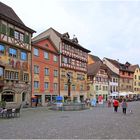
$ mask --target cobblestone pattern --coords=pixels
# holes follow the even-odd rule
[[[122,114],[122,111],[120,107],[117,113],[113,112],[113,108],[109,108],[105,106],[103,107],[95,107],[87,110],[79,111],[55,111],[49,110],[45,107],[35,108],[22,109],[21,112],[21,117],[19,118],[5,119],[0,118],[0,139],[55,139],[139,139],[140,137],[140,101],[128,103],[129,108],[126,115]],[[129,110],[130,109],[134,112],[130,114]]]

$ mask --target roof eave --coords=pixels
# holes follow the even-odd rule
[[[7,17],[1,14],[0,15],[0,19],[2,19],[14,25],[16,25],[16,26],[21,28],[33,34],[33,33],[37,32],[32,29],[28,27],[23,24],[19,23],[14,20]]]

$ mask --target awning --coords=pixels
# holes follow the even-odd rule
[[[128,96],[128,93],[124,92],[122,92],[118,94],[120,95],[118,96]]]
[[[56,100],[58,101],[62,101],[63,99],[63,97],[61,96],[56,96]]]

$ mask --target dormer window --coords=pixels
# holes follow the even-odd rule
[[[68,33],[69,32],[67,32],[62,35],[62,36],[66,38],[69,38],[70,37]]]

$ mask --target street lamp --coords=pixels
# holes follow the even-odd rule
[[[70,79],[70,75],[71,74],[67,73],[67,77],[68,81],[67,79],[68,89],[68,97],[70,100],[70,91],[71,93],[70,88],[71,83]]]

